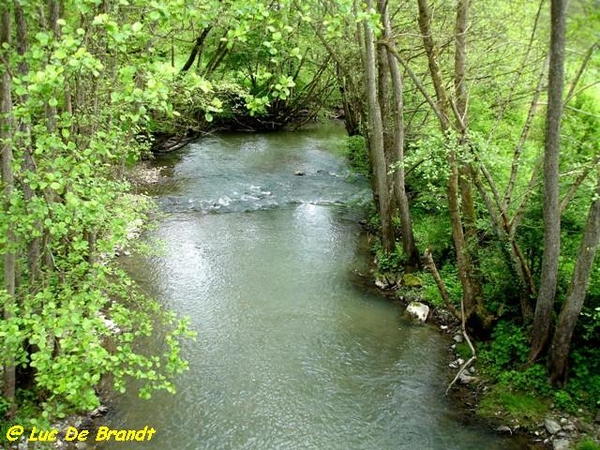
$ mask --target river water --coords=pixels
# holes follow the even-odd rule
[[[102,444],[96,448],[259,450],[515,449],[523,448],[514,441],[461,422],[462,413],[443,393],[448,382],[447,339],[432,327],[413,324],[402,317],[402,309],[363,287],[354,272],[365,268],[365,252],[360,250],[359,203],[369,199],[367,182],[350,176],[339,151],[344,137],[342,127],[328,125],[300,132],[264,134],[223,134],[207,137],[155,163],[167,179],[153,191],[164,213],[157,228],[146,237],[161,241],[160,250],[152,257],[133,256],[124,263],[143,288],[177,313],[189,316],[198,339],[184,344],[184,356],[190,361],[190,370],[177,379],[178,394],[156,393],[150,401],[138,399],[132,391],[112,400],[110,413],[101,422],[113,428],[139,429],[147,425],[157,430],[151,442]]]

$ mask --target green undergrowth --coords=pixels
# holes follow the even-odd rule
[[[600,443],[593,441],[595,440],[589,439],[585,439],[580,442],[576,445],[575,450],[600,450]]]
[[[531,428],[535,427],[542,422],[550,410],[549,402],[535,395],[519,391],[511,391],[507,386],[497,386],[492,388],[490,392],[482,398],[479,405],[478,414],[483,417],[503,420],[515,425],[517,424]]]

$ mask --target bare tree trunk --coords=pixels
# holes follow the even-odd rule
[[[560,131],[563,106],[564,65],[566,0],[551,0],[551,30],[548,99],[545,138],[544,169],[544,199],[543,214],[545,227],[544,232],[544,249],[540,287],[534,317],[531,339],[531,346],[529,358],[531,362],[535,361],[545,348],[549,337],[558,276],[558,264],[560,252],[560,230],[559,177]]]
[[[3,200],[2,209],[8,210],[14,186],[14,177],[12,169],[13,158],[12,139],[13,128],[11,82],[11,77],[9,73],[11,26],[9,6],[7,2],[0,4],[0,50],[3,62],[2,73],[0,80],[0,158],[3,187]],[[8,321],[13,315],[13,310],[16,305],[15,293],[16,265],[15,237],[10,225],[7,230],[6,243],[3,252],[3,274],[4,288],[8,297],[3,309],[3,318]],[[16,381],[14,354],[10,353],[4,357],[4,374],[3,395],[9,403],[8,417],[13,417],[16,411],[15,397]]]
[[[191,67],[202,48],[208,34],[212,28],[212,26],[204,28],[200,36],[196,39],[195,44],[192,50],[188,59],[182,68],[181,73],[187,72]]]
[[[26,76],[29,72],[29,65],[25,57],[28,49],[28,29],[24,12],[23,7],[20,2],[15,2],[14,7],[16,30],[16,45],[18,54],[23,58],[19,65],[18,69],[21,76]],[[36,282],[40,277],[40,245],[41,239],[33,236],[28,244],[27,256],[29,273],[29,287],[32,292],[36,289]],[[22,121],[19,126],[20,136],[21,134],[19,145],[23,150],[24,156],[23,166],[25,170],[33,173],[37,172],[34,156],[30,141],[31,137],[30,125],[26,121]],[[35,196],[35,193],[28,183],[24,181],[23,186],[23,192],[26,205],[27,207]],[[41,236],[42,230],[41,222],[37,221],[33,224]],[[28,96],[25,94],[19,98],[19,102],[23,103],[27,102]]]
[[[395,241],[392,219],[390,197],[387,179],[386,161],[384,150],[384,131],[377,91],[376,60],[376,54],[374,42],[374,34],[371,26],[368,21],[364,21],[364,38],[365,58],[364,62],[366,77],[365,84],[367,96],[369,127],[369,147],[374,183],[374,194],[381,222],[382,232],[382,242],[385,255],[394,251]],[[373,0],[367,0],[367,6],[368,10],[373,10]]]
[[[394,158],[396,166],[394,172],[394,193],[400,217],[401,237],[404,253],[407,258],[406,271],[411,272],[420,268],[420,257],[415,242],[405,182],[404,153],[404,139],[405,133],[403,103],[403,84],[402,75],[396,59],[389,50],[390,46],[394,46],[392,40],[391,23],[386,0],[380,0],[380,9],[384,30],[384,37],[387,42],[386,51],[392,86],[393,98],[393,111],[394,123],[393,138]]]
[[[459,144],[466,145],[467,132],[466,119],[467,95],[465,81],[465,67],[466,63],[465,38],[468,16],[468,2],[464,0],[459,1],[457,9],[456,24],[455,86],[458,104],[453,103],[446,93],[439,65],[436,47],[432,36],[431,21],[431,14],[427,0],[417,0],[419,12],[418,21],[428,62],[429,69],[436,94],[438,114],[442,131],[448,141],[448,162],[450,173],[447,183],[447,199],[453,239],[456,254],[458,273],[463,291],[463,303],[467,323],[483,329],[488,325],[485,310],[482,300],[481,291],[474,269],[472,253],[466,238],[474,235],[474,206],[468,179],[469,170],[460,160],[456,147],[449,136],[452,126],[449,115],[450,108],[456,120],[456,128],[461,137]],[[463,213],[465,213],[467,221],[463,223]],[[462,197],[463,212],[461,211],[461,193]],[[473,319],[480,323],[473,324]]]
[[[579,315],[583,306],[600,238],[600,177],[599,175],[595,198],[591,204],[586,225],[566,299],[559,316],[548,359],[548,368],[551,381],[558,386],[564,387],[567,381],[570,344]]]

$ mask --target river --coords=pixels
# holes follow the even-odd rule
[[[144,289],[176,313],[189,316],[198,339],[184,343],[183,351],[191,369],[177,379],[178,394],[156,393],[150,401],[141,400],[132,392],[112,399],[110,411],[100,422],[113,428],[155,427],[156,433],[150,442],[101,444],[97,448],[239,450],[243,449],[272,450],[502,449],[523,448],[516,442],[463,422],[463,412],[443,394],[448,381],[448,338],[431,326],[414,324],[402,317],[403,309],[364,287],[354,271],[365,270],[366,257],[358,223],[361,212],[357,205],[369,198],[367,182],[350,175],[340,154],[344,128],[331,124],[304,131],[263,134],[220,134],[202,139],[179,152],[156,161],[166,179],[152,191],[164,213],[157,226],[145,239],[161,241],[160,248],[152,257],[132,256],[124,264]],[[160,349],[160,342],[146,344]]]

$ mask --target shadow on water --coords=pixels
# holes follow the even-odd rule
[[[417,326],[403,319],[401,308],[352,282],[356,267],[365,267],[365,253],[360,251],[359,211],[352,205],[369,198],[366,181],[353,180],[338,153],[344,130],[325,127],[307,132],[246,135],[230,134],[204,138],[165,163],[169,179],[154,192],[166,215],[148,238],[163,240],[165,250],[151,257],[132,256],[123,263],[141,285],[170,309],[190,317],[192,328],[199,334],[196,341],[184,344],[184,356],[190,361],[190,370],[177,379],[178,395],[157,393],[151,401],[139,400],[133,392],[111,399],[111,411],[101,424],[116,428],[138,429],[148,425],[158,430],[151,441],[142,443],[101,443],[96,448],[193,449],[291,449],[523,449],[519,442],[464,423],[462,412],[443,394],[447,381],[445,338],[428,326]],[[161,347],[159,338],[147,346]]]

